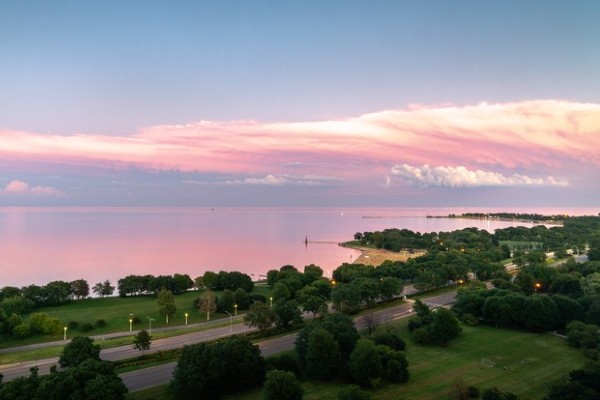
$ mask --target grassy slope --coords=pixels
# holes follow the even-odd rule
[[[447,348],[419,346],[412,344],[408,338],[405,320],[399,323],[400,332],[407,342],[407,356],[411,377],[407,384],[399,385],[384,385],[373,393],[376,400],[447,399],[454,379],[461,377],[467,386],[475,386],[481,389],[496,386],[501,390],[515,393],[522,399],[541,399],[547,392],[546,386],[564,379],[570,370],[580,368],[584,361],[583,355],[578,351],[567,346],[564,339],[547,334],[537,334],[492,328],[487,326],[465,327],[462,336]],[[334,400],[343,383],[326,383],[304,382],[303,386],[305,390],[304,400]],[[156,388],[130,394],[128,398],[137,400],[168,399],[166,390],[163,386]],[[234,396],[225,396],[223,400],[252,400],[261,398],[261,390],[257,389],[246,393]],[[482,358],[495,362],[494,368],[482,365]]]

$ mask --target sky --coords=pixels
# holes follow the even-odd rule
[[[545,206],[598,207],[600,196],[600,1],[519,1],[338,0],[270,1],[163,1],[143,0],[63,1],[0,0],[0,206],[329,206]]]

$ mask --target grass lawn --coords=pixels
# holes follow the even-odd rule
[[[72,337],[76,335],[95,336],[115,332],[128,331],[130,314],[137,316],[142,322],[133,326],[133,330],[148,329],[148,317],[153,318],[152,329],[185,324],[185,313],[188,313],[188,323],[192,324],[206,321],[205,313],[200,313],[193,305],[193,300],[200,296],[200,292],[193,291],[175,296],[175,300],[177,311],[175,316],[166,324],[165,320],[158,312],[157,298],[153,296],[143,296],[122,298],[118,297],[103,298],[90,298],[71,302],[67,304],[55,307],[46,307],[35,309],[34,312],[43,312],[52,317],[60,319],[62,324],[67,325],[69,321],[77,321],[80,325],[87,322],[91,323],[94,327],[91,331],[82,332],[78,329],[68,330],[68,336]],[[62,340],[63,332],[54,336],[33,335],[24,339],[16,339],[4,335],[0,341],[0,348],[5,348],[35,343],[51,341]],[[255,287],[253,293],[263,294],[267,299],[270,294],[271,288],[263,285]],[[96,327],[96,321],[100,319],[106,321],[106,326],[101,328]],[[228,318],[228,315],[215,313],[210,319]],[[25,315],[23,319],[28,320],[29,315]]]
[[[373,392],[374,399],[379,400],[431,400],[448,399],[454,378],[461,378],[467,386],[475,386],[481,389],[496,386],[501,390],[514,393],[521,399],[534,400],[543,398],[547,392],[547,386],[565,379],[569,371],[583,366],[584,358],[581,352],[567,346],[564,339],[547,334],[538,334],[493,328],[486,326],[471,327],[463,326],[463,334],[447,348],[417,346],[410,341],[406,328],[407,319],[396,322],[396,326],[407,343],[407,356],[411,376],[408,384],[396,385],[384,385]],[[343,387],[344,383],[326,383],[302,382],[305,390],[304,400],[336,400],[337,392]],[[129,394],[128,399],[134,400],[168,399],[168,391],[165,385],[148,390]],[[261,390],[257,389],[233,396],[224,396],[223,400],[253,400],[261,398]]]

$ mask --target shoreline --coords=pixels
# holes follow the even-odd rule
[[[371,248],[362,246],[351,245],[347,243],[339,243],[340,246],[360,251],[360,255],[352,261],[352,264],[360,264],[371,265],[376,267],[380,265],[385,261],[400,261],[405,262],[409,259],[421,256],[425,254],[425,250],[412,250],[408,249],[397,252],[388,250]]]

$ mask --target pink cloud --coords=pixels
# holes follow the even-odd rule
[[[39,186],[31,187],[25,182],[18,180],[14,180],[6,185],[4,189],[0,190],[0,193],[19,195],[45,196],[54,197],[63,196],[64,193],[54,188],[46,186]]]
[[[389,110],[341,120],[286,123],[262,123],[251,121],[212,122],[203,121],[191,124],[152,126],[126,137],[75,135],[67,136],[8,131],[0,131],[0,156],[16,159],[111,167],[116,168],[133,165],[143,168],[253,176],[255,181],[245,183],[281,184],[286,174],[301,176],[324,176],[341,179],[359,176],[386,176],[394,165],[424,165],[456,167],[461,166],[471,170],[502,170],[510,174],[525,170],[533,176],[548,176],[550,171],[568,171],[575,166],[595,168],[600,164],[600,105],[551,100],[502,104],[479,104],[465,107],[441,106],[431,108],[412,106],[404,110]]]

